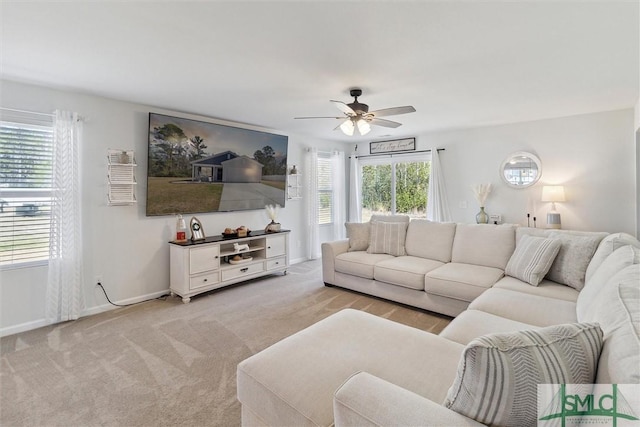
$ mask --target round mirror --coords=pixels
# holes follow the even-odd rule
[[[526,188],[536,183],[540,178],[542,171],[540,159],[536,156],[527,152],[516,152],[508,156],[503,162],[500,169],[500,176],[510,187],[517,188]]]

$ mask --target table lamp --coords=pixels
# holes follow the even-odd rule
[[[565,202],[565,194],[563,186],[543,186],[542,193],[542,202],[552,202],[552,209],[547,215],[547,228],[560,229],[561,227],[561,218],[560,214],[556,210],[555,202]]]

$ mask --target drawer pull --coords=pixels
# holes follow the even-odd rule
[[[242,271],[243,273],[248,271],[248,267],[247,267],[240,269],[241,273]]]
[[[209,280],[205,278],[204,281],[205,282],[207,282]]]
[[[275,262],[276,265],[279,265],[279,262]]]
[[[214,258],[214,259],[218,259],[219,257],[217,254]]]
[[[267,249],[271,249],[271,246],[267,246]]]

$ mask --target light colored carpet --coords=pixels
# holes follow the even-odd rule
[[[449,318],[413,309],[341,289],[325,287],[322,282],[320,261],[312,261],[291,266],[288,276],[276,275],[194,297],[190,304],[182,304],[180,297],[153,301],[3,338],[0,342],[0,426],[235,426],[240,424],[240,406],[236,398],[236,367],[239,362],[274,343],[344,308],[355,308],[438,334],[449,322]]]

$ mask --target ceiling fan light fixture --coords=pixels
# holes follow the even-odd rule
[[[345,135],[349,136],[353,136],[355,128],[354,124],[351,119],[346,119],[340,126],[340,128]]]
[[[363,136],[369,133],[371,129],[370,124],[364,119],[360,118],[357,122],[357,125],[359,133]]]

